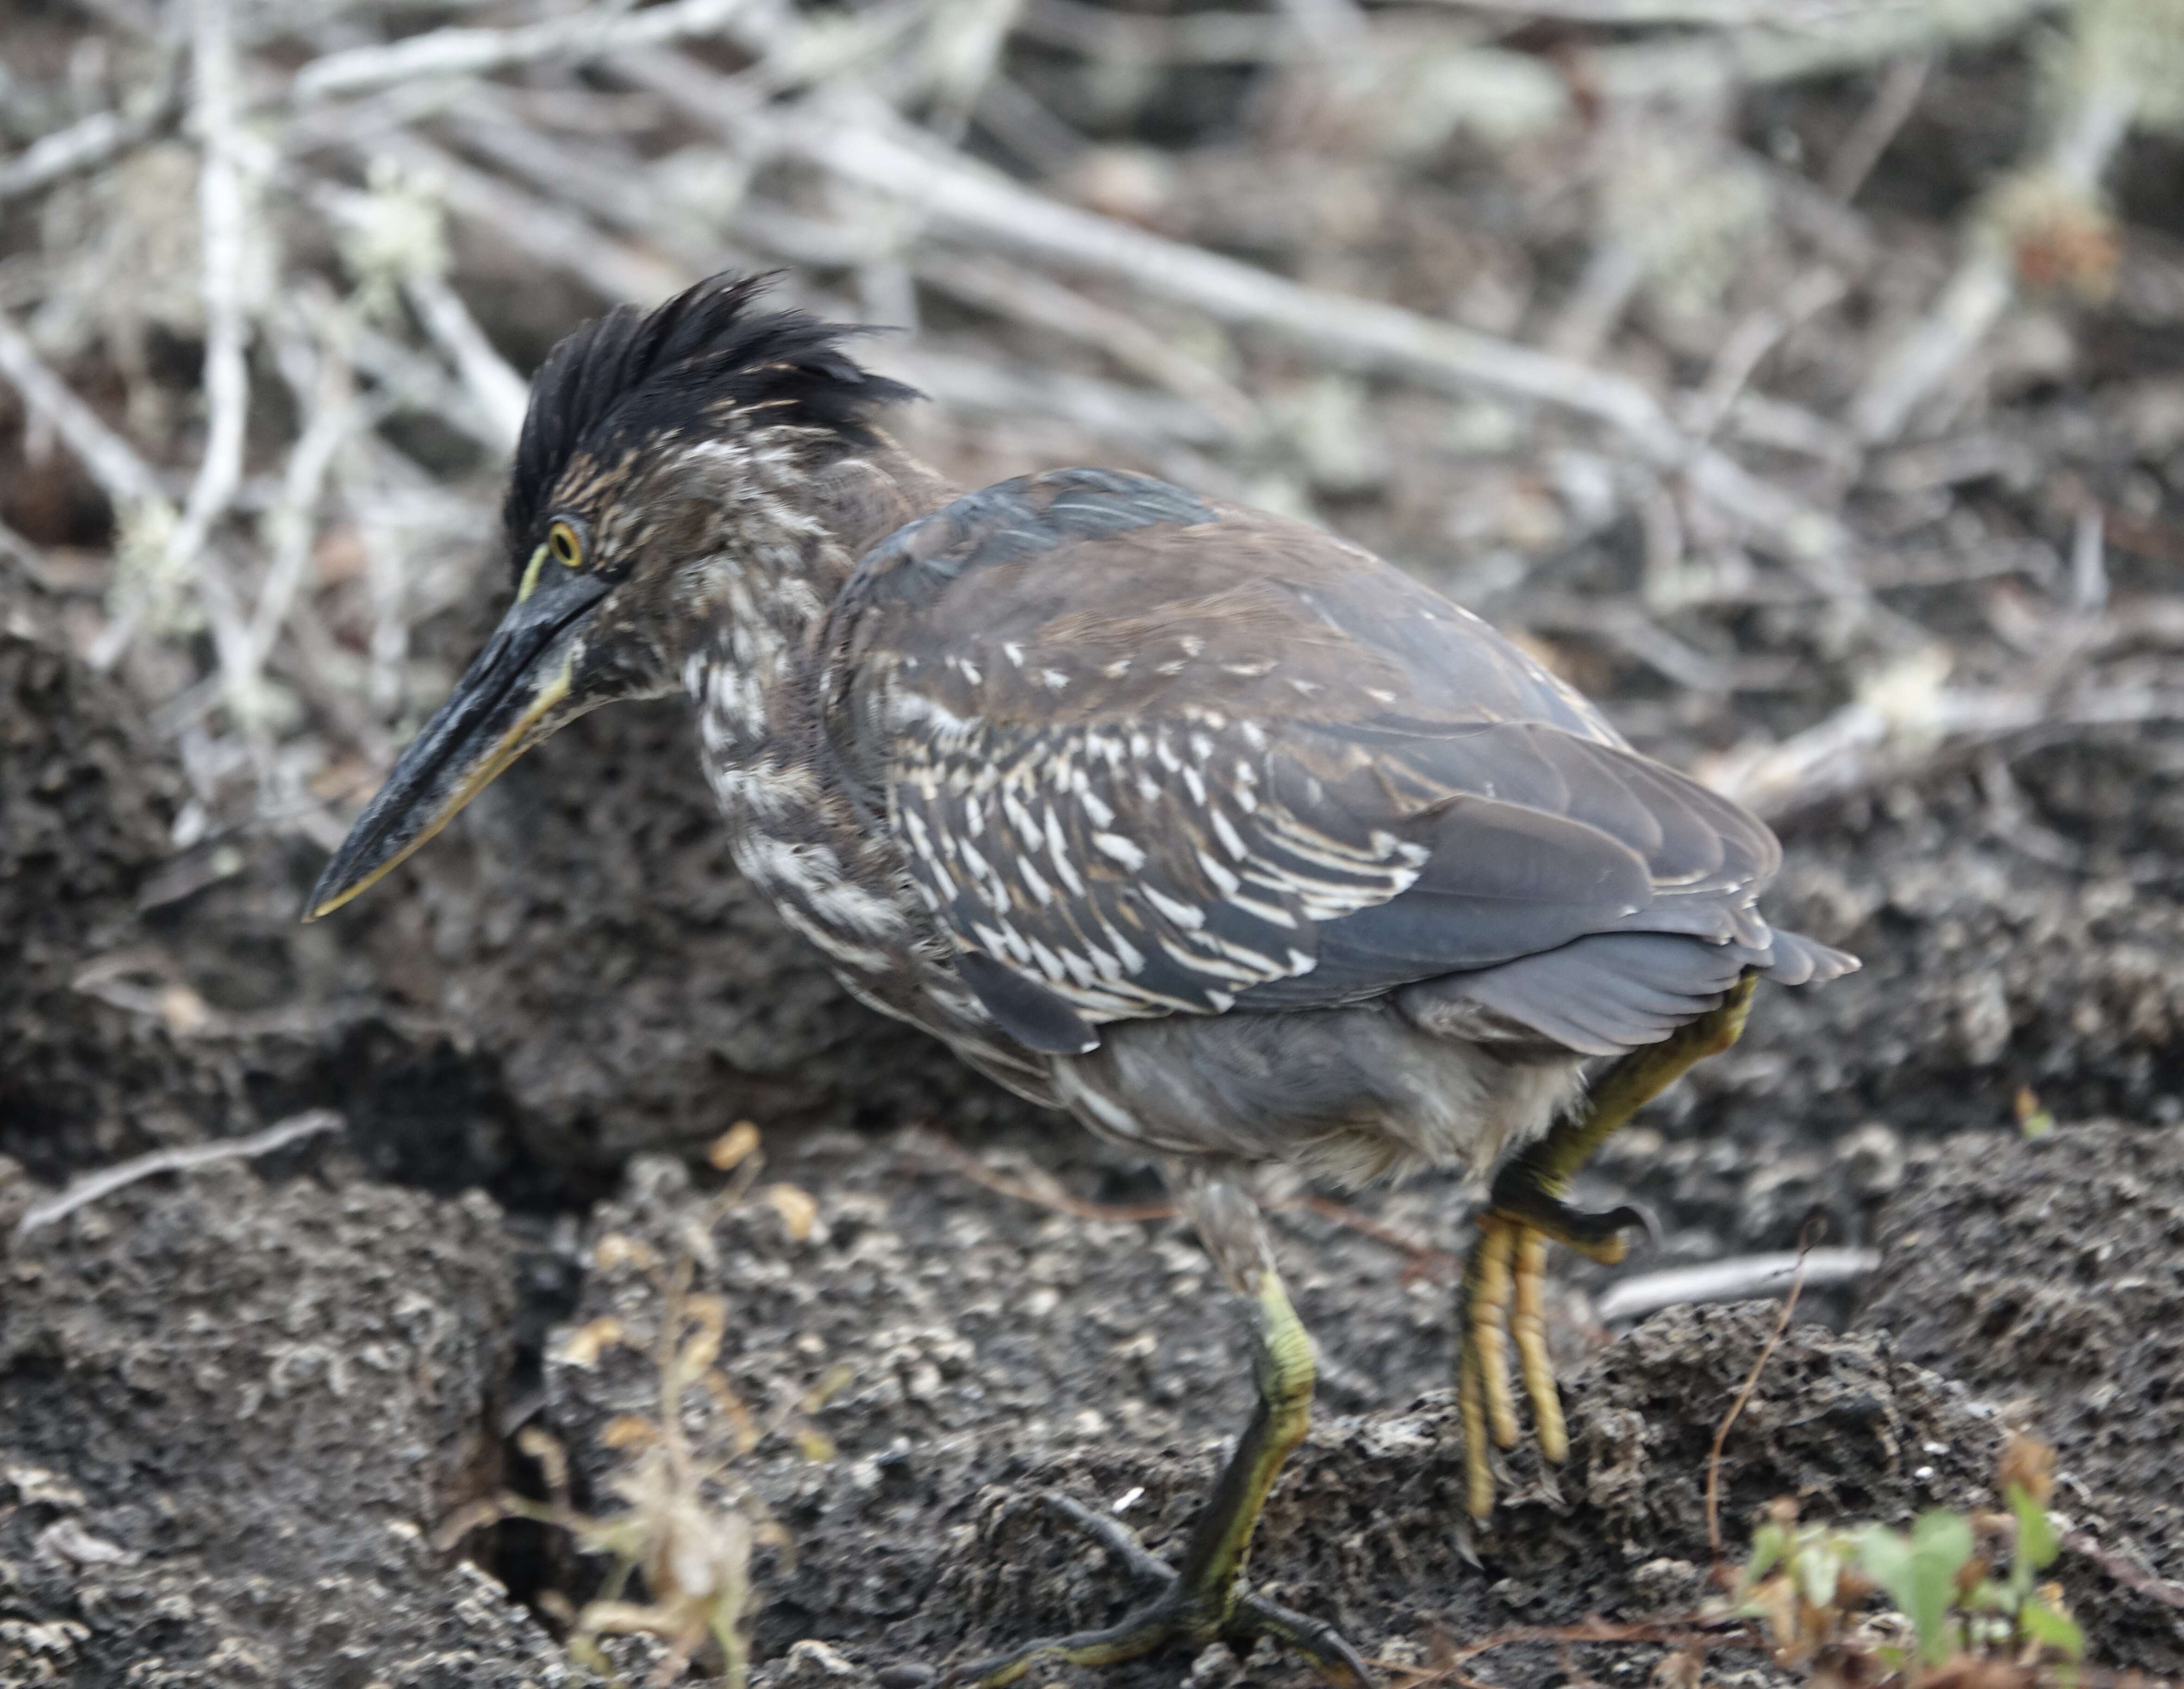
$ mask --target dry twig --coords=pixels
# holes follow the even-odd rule
[[[291,96],[301,104],[426,78],[483,75],[520,65],[593,59],[613,53],[716,33],[748,5],[749,0],[671,0],[666,3],[622,16],[608,8],[587,9],[576,14],[510,29],[448,27],[383,46],[349,48],[314,59],[295,73]]]
[[[64,1192],[32,1206],[20,1219],[12,1235],[16,1246],[34,1233],[128,1185],[159,1174],[185,1171],[222,1160],[259,1157],[309,1137],[344,1128],[343,1116],[332,1109],[313,1109],[298,1113],[250,1136],[153,1151],[75,1180]]]
[[[617,61],[629,75],[737,144],[783,148],[833,174],[920,209],[936,231],[1112,276],[1227,322],[1265,332],[1338,367],[1400,377],[1457,396],[1485,391],[1560,407],[1612,427],[1649,462],[1685,477],[1695,490],[1798,562],[1841,560],[1849,544],[1838,522],[1685,435],[1652,394],[1636,382],[1373,300],[1326,294],[1240,262],[1045,198],[921,139],[868,100],[828,98],[779,120],[748,106],[726,81],[671,54],[629,53]]]
[[[2139,99],[2127,66],[2106,53],[2081,53],[2082,78],[2042,152],[1986,202],[1968,237],[1966,255],[1929,313],[1869,373],[1847,412],[1852,430],[1869,443],[1893,440],[1902,432],[1917,406],[1957,370],[1997,324],[2017,293],[2018,237],[2003,220],[2013,187],[2048,197],[2055,215],[2092,219],[2094,200],[2109,161],[2131,126]]]
[[[1635,1275],[1618,1280],[1599,1296],[1596,1311],[1602,1322],[1635,1319],[1661,1308],[1679,1304],[1740,1300],[1770,1293],[1792,1279],[1817,1287],[1857,1282],[1879,1266],[1879,1252],[1869,1249],[1815,1248],[1801,1251],[1780,1251],[1736,1257]]]
[[[1709,1548],[1718,1571],[1723,1566],[1723,1547],[1719,1514],[1720,1460],[1730,1432],[1757,1388],[1767,1364],[1789,1327],[1805,1282],[1803,1264],[1824,1230],[1824,1223],[1816,1219],[1808,1223],[1797,1253],[1798,1264],[1776,1323],[1750,1371],[1716,1429],[1708,1459],[1704,1491],[1704,1505]]]

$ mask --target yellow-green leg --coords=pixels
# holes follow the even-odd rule
[[[1564,1200],[1572,1179],[1609,1136],[1696,1062],[1729,1049],[1741,1034],[1757,976],[1747,972],[1717,1008],[1662,1041],[1622,1056],[1594,1085],[1584,1107],[1510,1158],[1496,1178],[1466,1267],[1461,1293],[1457,1392],[1467,1474],[1467,1508],[1483,1520],[1491,1512],[1495,1490],[1488,1437],[1504,1449],[1514,1447],[1519,1435],[1507,1352],[1514,1341],[1543,1458],[1559,1463],[1567,1455],[1567,1435],[1545,1341],[1540,1310],[1546,1245],[1557,1240],[1610,1265],[1624,1257],[1625,1229],[1646,1223],[1634,1208],[1593,1215],[1571,1208]]]
[[[1241,1580],[1264,1502],[1289,1455],[1306,1435],[1316,1372],[1311,1340],[1286,1297],[1256,1204],[1240,1185],[1216,1170],[1193,1166],[1170,1178],[1225,1277],[1244,1296],[1250,1320],[1258,1398],[1251,1419],[1215,1485],[1174,1568],[1147,1552],[1120,1523],[1051,1491],[1043,1500],[1064,1520],[1095,1537],[1153,1597],[1113,1626],[1041,1640],[951,1674],[947,1682],[993,1689],[1016,1681],[1044,1660],[1095,1666],[1125,1661],[1166,1647],[1201,1647],[1219,1639],[1246,1642],[1268,1635],[1306,1654],[1333,1682],[1365,1686],[1371,1676],[1357,1652],[1332,1626],[1257,1597]]]

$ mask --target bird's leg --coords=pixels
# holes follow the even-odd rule
[[[1624,1055],[1592,1087],[1583,1107],[1513,1156],[1496,1179],[1466,1268],[1460,1295],[1457,1393],[1464,1447],[1468,1511],[1482,1520],[1491,1510],[1495,1488],[1487,1439],[1504,1448],[1514,1447],[1518,1433],[1507,1352],[1513,1340],[1534,1412],[1536,1438],[1543,1458],[1557,1464],[1567,1456],[1567,1435],[1545,1340],[1540,1309],[1547,1243],[1559,1241],[1607,1264],[1623,1259],[1625,1229],[1647,1223],[1641,1212],[1626,1207],[1601,1215],[1578,1211],[1564,1201],[1571,1179],[1613,1132],[1696,1062],[1730,1048],[1743,1030],[1757,975],[1747,971],[1717,1007],[1657,1044]]]
[[[1232,1170],[1197,1162],[1171,1163],[1169,1180],[1225,1278],[1245,1301],[1253,1341],[1257,1400],[1253,1414],[1173,1567],[1145,1550],[1122,1525],[1053,1493],[1045,1500],[1060,1516],[1100,1541],[1153,1597],[1112,1627],[1041,1640],[957,1672],[948,1681],[990,1689],[1015,1681],[1043,1660],[1095,1666],[1128,1660],[1168,1646],[1199,1647],[1223,1638],[1244,1642],[1268,1635],[1305,1654],[1330,1681],[1364,1687],[1372,1679],[1359,1654],[1332,1626],[1251,1594],[1241,1580],[1263,1503],[1287,1458],[1306,1434],[1316,1372],[1311,1339],[1287,1300],[1257,1204]]]

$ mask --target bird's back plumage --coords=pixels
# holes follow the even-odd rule
[[[1306,525],[1206,501],[1147,477],[1078,469],[1025,477],[972,493],[900,531],[866,555],[833,609],[827,632],[826,724],[836,753],[901,843],[916,889],[962,951],[964,979],[1012,1035],[1050,1051],[1089,1051],[1109,1023],[1167,1015],[1319,1010],[1390,998],[1424,1026],[1469,1037],[1540,1035],[1582,1054],[1628,1047],[1708,1008],[1744,967],[1839,972],[1846,958],[1771,933],[1755,901],[1780,859],[1772,833],[1738,805],[1632,750],[1591,705],[1495,630],[1371,555]]]

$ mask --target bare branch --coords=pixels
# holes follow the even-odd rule
[[[1255,438],[1265,426],[1257,406],[1250,398],[1203,363],[1176,349],[1137,319],[1109,309],[1043,276],[1000,261],[938,251],[914,253],[911,266],[920,279],[968,302],[1094,347],[1123,365],[1203,410],[1239,438]]]
[[[230,508],[240,484],[249,397],[246,345],[248,331],[242,281],[246,261],[246,216],[237,121],[237,66],[231,0],[193,0],[192,16],[193,115],[203,149],[198,194],[203,259],[202,293],[206,319],[203,382],[209,419],[203,453],[180,520],[168,538],[162,566],[173,579],[195,572],[233,711],[246,727],[256,720],[249,633],[222,564],[206,549],[211,529]],[[100,652],[110,661],[129,638],[140,605],[130,605],[117,618]]]
[[[693,272],[612,237],[560,206],[459,159],[444,148],[411,132],[380,136],[354,148],[364,159],[382,155],[432,182],[450,211],[482,225],[513,249],[582,281],[603,300],[655,302],[696,279]]]
[[[2002,196],[1992,197],[1968,237],[1968,252],[1926,318],[1872,370],[1847,412],[1851,427],[1864,441],[1876,443],[1897,438],[1919,404],[1958,368],[1995,326],[2016,296],[2016,257],[2009,235],[1994,215]],[[2077,94],[2041,159],[2019,172],[2018,178],[2090,208],[2109,162],[2131,128],[2138,98],[2126,76],[2093,54],[2098,73]]]
[[[496,429],[501,450],[512,452],[520,435],[528,402],[529,383],[502,359],[471,315],[463,300],[443,276],[420,274],[406,280],[404,289],[428,335],[448,359],[481,412]]]
[[[1711,772],[1708,783],[1770,822],[1966,758],[1986,746],[2006,741],[2039,743],[2107,727],[2184,720],[2184,692],[2156,687],[2088,687],[2057,701],[2038,689],[1938,689],[1914,715],[1863,700],[1846,705],[1816,725],[1755,755],[1721,761]]]
[[[1279,18],[1239,11],[1208,11],[1167,16],[1132,14],[1084,3],[1084,0],[1028,0],[1019,20],[1019,33],[1029,39],[1108,61],[1123,60],[1173,65],[1284,62],[1297,58],[1307,44],[1299,31]]]
[[[31,1235],[130,1185],[164,1173],[185,1171],[223,1160],[259,1157],[305,1139],[346,1127],[344,1118],[334,1109],[306,1110],[248,1137],[155,1151],[77,1179],[62,1194],[36,1204],[21,1216],[12,1235],[17,1246]]]
[[[1846,555],[1849,540],[1836,520],[1758,479],[1719,452],[1700,446],[1680,431],[1652,395],[1635,382],[1379,302],[1319,292],[1247,265],[1036,194],[906,132],[889,112],[833,101],[780,121],[739,105],[722,79],[684,61],[655,53],[622,59],[630,74],[740,143],[765,134],[831,173],[919,207],[940,232],[1108,274],[1229,322],[1272,334],[1329,363],[1365,373],[1395,375],[1446,393],[1468,395],[1481,389],[1555,405],[1613,427],[1653,465],[1687,476],[1694,489],[1794,560],[1808,563]]]
[[[1890,66],[1875,96],[1829,159],[1825,181],[1827,192],[1845,204],[1853,199],[1914,109],[1930,74],[1934,59],[1930,52],[1903,59]]]
[[[293,98],[301,104],[424,77],[479,76],[512,67],[551,61],[574,62],[716,32],[748,4],[748,0],[674,0],[670,3],[623,15],[597,10],[511,29],[448,27],[383,46],[347,49],[313,59],[297,72],[291,86]]]
[[[1797,1251],[1780,1251],[1736,1257],[1634,1275],[1614,1283],[1598,1298],[1595,1309],[1603,1323],[1634,1319],[1671,1305],[1754,1298],[1780,1290],[1796,1275],[1801,1257]],[[1805,1284],[1815,1287],[1856,1282],[1878,1268],[1879,1251],[1852,1248],[1815,1248],[1803,1257]]]
[[[112,432],[44,363],[29,341],[7,316],[0,314],[0,371],[20,393],[27,410],[53,428],[118,510],[134,504],[164,504],[166,496],[158,472],[124,438]]]
[[[262,665],[270,655],[309,572],[316,528],[315,516],[334,456],[359,422],[349,366],[329,349],[320,352],[315,370],[309,368],[308,349],[300,347],[293,362],[308,366],[292,371],[290,382],[306,421],[290,454],[280,500],[264,521],[273,555],[249,625],[252,662]]]
[[[1229,441],[1228,427],[1195,404],[1089,377],[1050,371],[1036,376],[924,345],[876,348],[873,363],[917,387],[945,408],[958,414],[1031,418],[1049,417],[1067,422],[1087,435],[1125,448],[1156,447],[1169,443],[1212,446]]]
[[[1682,26],[1766,27],[1799,31],[1825,29],[1880,9],[1875,0],[1448,0],[1458,8],[1566,22],[1613,25],[1668,25]]]
[[[1702,34],[1669,35],[1585,51],[1574,57],[1573,73],[1593,96],[1610,102],[1696,99],[1708,93],[1788,82],[1858,69],[1952,45],[1970,45],[2006,38],[2038,14],[2063,9],[2068,0],[1975,0],[1959,8],[1897,3],[1893,0],[1838,7],[1833,20],[1806,28],[1778,28],[1765,21]],[[1757,0],[1755,5],[1779,16],[1781,8]]]
[[[35,193],[74,174],[97,169],[164,128],[176,113],[174,90],[170,86],[134,114],[110,111],[95,113],[65,128],[43,137],[20,153],[0,165],[0,203]]]

